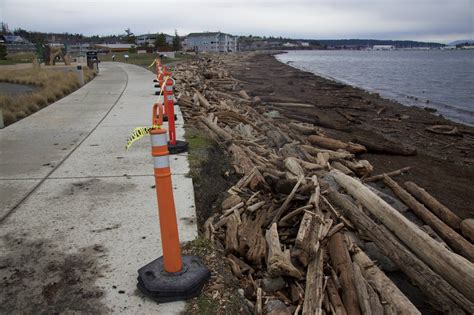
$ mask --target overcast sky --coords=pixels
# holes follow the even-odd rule
[[[220,31],[238,35],[281,36],[295,38],[319,39],[362,38],[387,39],[406,39],[427,41],[448,42],[453,40],[474,38],[474,0],[299,0],[294,1],[266,0],[153,0],[94,0],[0,0],[0,20],[8,23],[11,29],[18,27],[29,30],[35,30],[47,32],[59,32],[82,33],[86,35],[121,34],[127,27],[136,34],[163,32],[173,34],[176,28],[181,36],[190,32],[211,31]]]

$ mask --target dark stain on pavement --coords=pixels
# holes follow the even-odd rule
[[[99,266],[98,258],[104,255],[105,249],[99,245],[93,245],[88,247],[80,248],[74,254],[67,254],[58,250],[56,246],[46,239],[32,239],[27,235],[16,236],[9,234],[2,237],[0,249],[2,253],[0,260],[0,314],[21,313],[26,314],[91,313],[104,313],[111,311],[101,302],[104,291],[97,287],[95,283],[108,266]]]
[[[68,195],[73,195],[81,193],[92,195],[98,195],[119,194],[128,191],[133,190],[136,186],[136,184],[128,182],[125,183],[121,181],[115,182],[102,180],[97,178],[89,179],[79,180],[68,185],[65,189],[65,193]]]

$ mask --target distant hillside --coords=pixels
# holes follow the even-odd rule
[[[445,46],[444,44],[431,42],[423,42],[404,40],[384,40],[362,39],[342,39],[338,40],[317,40],[320,44],[326,46],[330,47],[357,46],[361,47],[363,46],[370,47],[374,45],[392,45],[398,48],[424,47],[436,48],[440,47]]]
[[[474,39],[467,39],[463,40],[460,40],[454,41],[448,44],[451,46],[455,46],[461,44],[468,43],[470,45],[474,45]]]

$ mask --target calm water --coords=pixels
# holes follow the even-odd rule
[[[474,125],[474,51],[462,50],[450,51],[430,50],[428,51],[291,51],[285,54],[278,55],[277,59],[298,68],[345,83],[378,93],[384,97],[396,100],[406,105],[414,105],[422,107],[431,107],[437,109],[438,113],[454,121]]]

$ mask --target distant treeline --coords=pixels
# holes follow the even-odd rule
[[[324,46],[331,47],[341,47],[345,46],[348,47],[353,46],[357,46],[364,47],[362,46],[370,47],[376,45],[392,45],[398,48],[423,47],[438,48],[446,45],[432,42],[424,42],[405,40],[384,40],[362,39],[342,39],[340,40],[317,40],[318,43]]]

